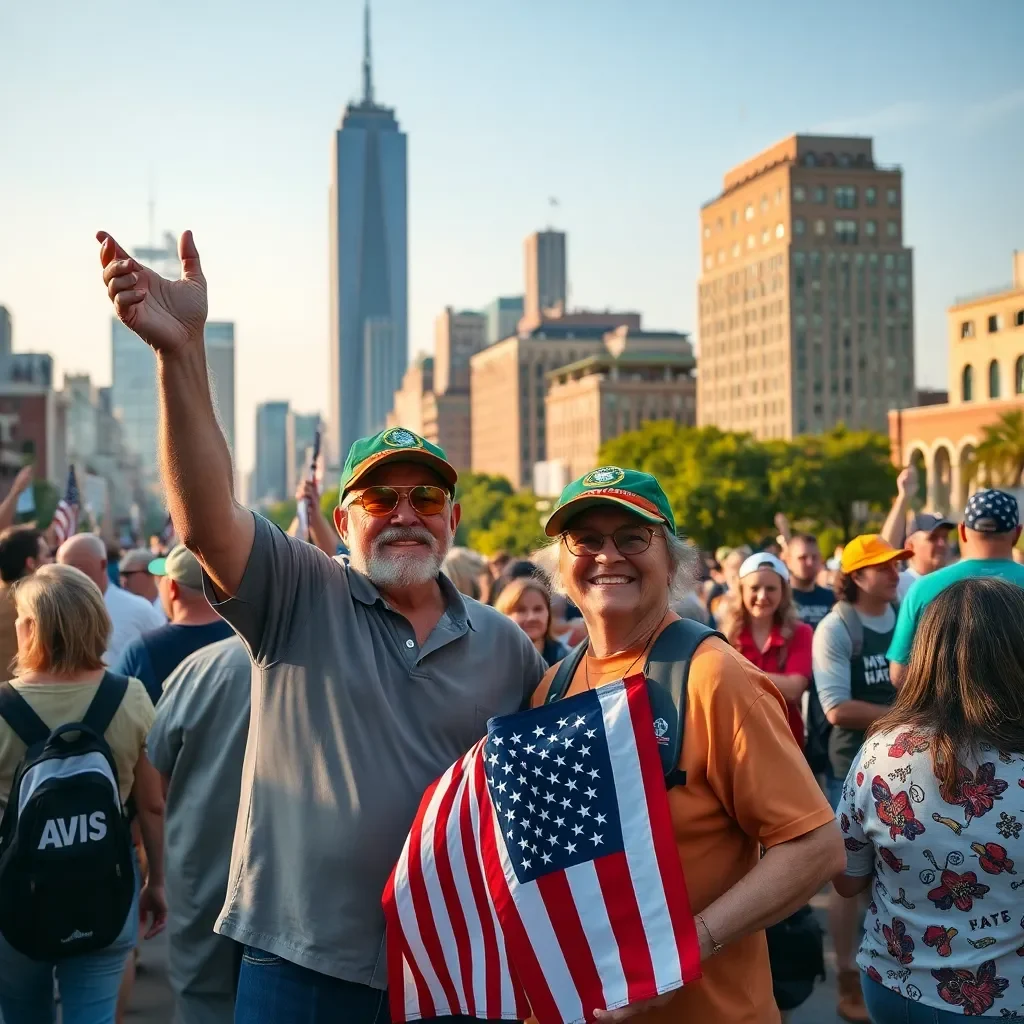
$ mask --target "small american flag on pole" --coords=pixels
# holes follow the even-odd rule
[[[56,545],[59,546],[77,531],[80,497],[74,465],[70,465],[65,493],[56,506],[53,517],[53,529]]]
[[[699,945],[671,824],[663,774],[644,677],[636,676],[541,707],[490,720],[487,735],[428,789],[383,897],[388,927],[388,970],[392,1019],[402,1021],[452,1014],[519,1021],[532,1013],[540,1024],[591,1021],[594,1009],[615,1009],[671,991],[700,978]]]

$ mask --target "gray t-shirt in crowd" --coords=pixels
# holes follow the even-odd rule
[[[214,933],[214,925],[225,901],[249,721],[251,664],[244,644],[235,635],[191,653],[168,677],[147,742],[148,755],[157,770],[170,778],[166,804],[166,881],[169,910],[169,973],[177,1004],[179,1024],[220,1024],[233,1018],[235,976],[233,943]]]
[[[812,647],[813,674],[818,697],[823,710],[826,714],[841,703],[851,700],[851,673],[852,641],[849,632],[837,613],[832,610],[820,623],[815,630]],[[881,616],[869,616],[855,609],[865,628],[878,633],[888,633],[895,627],[896,613],[890,605]]]
[[[424,789],[485,734],[487,719],[525,707],[547,667],[530,640],[516,624],[489,607],[462,597],[444,575],[437,577],[448,608],[421,648],[407,619],[391,609],[367,577],[256,516],[253,551],[236,596],[216,606],[245,642],[253,660],[251,714],[227,900],[216,929],[224,935],[320,973],[383,989],[387,983],[381,894],[411,826]]]

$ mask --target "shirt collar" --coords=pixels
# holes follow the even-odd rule
[[[785,645],[785,640],[777,623],[773,623],[767,642],[765,649],[780,648]],[[744,628],[741,635],[741,641],[751,648],[755,647],[755,644],[750,626]]]
[[[445,574],[441,573],[436,577],[446,603],[447,612],[457,627],[462,628],[475,629],[469,614],[469,608],[463,596]],[[347,570],[351,595],[364,604],[371,607],[379,603],[386,605],[386,601],[371,580],[353,567],[347,559],[341,557],[337,559]]]

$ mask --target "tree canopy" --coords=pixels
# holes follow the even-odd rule
[[[996,422],[983,427],[983,436],[974,453],[975,464],[986,471],[992,484],[996,486],[1019,487],[1024,473],[1024,410],[1014,410],[1002,414]]]

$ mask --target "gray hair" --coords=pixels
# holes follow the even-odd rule
[[[670,573],[668,600],[669,605],[681,600],[695,590],[700,553],[689,543],[678,537],[664,525],[659,530],[665,541]],[[567,596],[567,590],[559,569],[559,551],[563,541],[560,537],[551,544],[537,552],[533,557],[553,592],[561,596]]]

